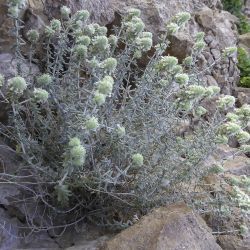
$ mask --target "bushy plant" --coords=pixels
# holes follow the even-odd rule
[[[19,71],[18,76],[8,80],[7,85],[1,80],[7,91],[4,101],[10,110],[8,127],[1,123],[1,134],[13,142],[26,165],[25,171],[32,176],[32,185],[21,185],[30,196],[39,200],[45,207],[53,224],[61,214],[70,220],[70,224],[75,223],[85,217],[93,221],[106,224],[112,223],[116,220],[126,221],[138,211],[145,212],[150,208],[176,199],[178,195],[178,185],[199,179],[207,173],[207,168],[201,163],[216,147],[217,143],[225,142],[231,137],[241,136],[241,141],[247,144],[247,134],[242,134],[250,115],[250,106],[235,110],[239,119],[233,122],[224,116],[225,111],[234,111],[234,98],[230,96],[219,97],[219,87],[206,87],[202,80],[202,74],[195,73],[196,62],[205,45],[202,32],[196,36],[192,54],[183,65],[179,64],[177,58],[163,54],[169,44],[168,37],[183,27],[190,17],[189,13],[181,13],[174,17],[166,26],[166,32],[160,37],[158,45],[152,46],[152,34],[144,31],[144,24],[140,17],[140,10],[130,9],[122,21],[121,28],[114,28],[114,34],[108,37],[106,28],[95,24],[87,24],[88,11],[79,11],[70,16],[70,10],[63,6],[61,20],[52,20],[45,30],[45,46],[47,54],[46,70],[41,75],[29,77],[25,81],[23,72]],[[203,102],[209,99],[218,99],[218,108],[204,120],[207,112]],[[141,68],[137,63],[150,49],[155,52],[148,60],[146,68]],[[22,181],[21,172],[10,177],[15,179],[16,184]],[[178,132],[183,124],[188,124],[187,130],[183,133]],[[225,50],[224,56],[231,56],[235,49]],[[37,36],[30,39],[31,51],[35,48],[33,41]],[[20,43],[17,37],[16,50],[20,51]],[[18,60],[24,60],[18,52]],[[18,17],[12,15],[16,23]]]
[[[240,34],[242,34],[250,32],[250,24],[246,16],[242,13],[244,0],[223,0],[222,2],[225,10],[229,11],[231,13],[239,18],[238,29]]]
[[[242,87],[250,87],[250,76],[249,78],[250,72],[250,56],[247,51],[243,48],[239,47],[241,48],[238,48],[238,67],[240,70],[240,81],[239,85]]]

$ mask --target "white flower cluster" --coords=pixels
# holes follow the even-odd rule
[[[112,91],[113,89],[114,81],[112,77],[110,76],[105,76],[103,79],[98,82],[97,83],[97,90],[94,95],[94,102],[99,106],[104,104],[107,96],[111,96]]]
[[[138,153],[134,154],[132,156],[132,161],[133,165],[140,167],[144,164],[144,156],[143,158],[142,154]]]
[[[46,86],[51,84],[52,82],[52,77],[48,74],[43,74],[38,77],[37,78],[37,83],[42,86]]]
[[[33,95],[36,102],[41,103],[45,103],[48,99],[49,95],[47,91],[43,89],[39,88],[35,88],[33,92]]]
[[[39,39],[39,34],[37,30],[32,29],[28,31],[27,34],[28,41],[32,43],[32,44],[36,43]]]
[[[92,131],[90,130],[95,130],[99,127],[99,123],[97,118],[96,117],[92,117],[88,119],[87,119],[85,123],[85,126],[87,130]]]
[[[171,22],[166,24],[166,28],[169,34],[175,34],[181,28],[190,20],[191,16],[188,12],[182,12],[180,13],[179,13],[175,16],[172,18]]]
[[[223,110],[230,108],[232,108],[233,107],[235,103],[235,99],[234,97],[230,95],[227,95],[221,98],[217,101],[218,107],[221,109],[225,109]]]
[[[64,165],[66,166],[69,164],[77,167],[81,167],[84,165],[86,157],[86,149],[82,146],[80,141],[79,138],[75,137],[73,138],[71,138],[68,144],[69,151],[65,154],[65,158]]]
[[[27,88],[27,84],[24,78],[20,77],[21,76],[17,76],[15,77],[14,77],[8,80],[8,87],[10,92],[16,94],[23,94],[24,90]]]

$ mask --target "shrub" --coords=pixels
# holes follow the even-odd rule
[[[238,29],[240,34],[242,34],[250,32],[250,24],[246,16],[242,13],[243,5],[243,0],[223,0],[222,2],[225,10],[229,11],[231,13],[239,18]]]
[[[250,76],[249,78],[250,72],[250,56],[247,51],[243,48],[238,48],[238,67],[240,70],[240,81],[239,85],[242,87],[250,87]]]
[[[166,26],[166,32],[160,38],[160,42],[152,47],[152,34],[144,31],[144,24],[140,17],[140,12],[133,9],[124,17],[120,28],[115,28],[113,35],[106,37],[107,30],[97,24],[86,24],[89,14],[85,11],[79,11],[70,17],[68,8],[62,8],[62,20],[52,20],[50,26],[46,27],[47,38],[45,44],[47,55],[46,71],[38,77],[27,78],[27,85],[22,77],[23,73],[9,80],[11,92],[16,81],[22,83],[20,88],[14,90],[19,95],[4,98],[10,110],[8,126],[1,124],[1,134],[13,141],[32,178],[32,185],[19,185],[33,198],[38,199],[44,206],[53,224],[63,216],[65,223],[73,224],[85,217],[95,222],[106,224],[115,224],[114,220],[120,220],[119,225],[128,220],[139,210],[143,213],[155,206],[178,199],[182,194],[177,185],[197,180],[205,175],[208,170],[202,163],[216,147],[219,136],[227,139],[238,135],[244,127],[245,121],[249,119],[249,107],[237,110],[239,119],[235,123],[227,121],[223,113],[234,108],[234,98],[227,96],[219,100],[217,110],[206,119],[202,117],[208,112],[203,106],[204,100],[219,97],[219,87],[206,87],[203,83],[201,74],[194,73],[197,56],[201,53],[204,47],[203,34],[196,36],[192,54],[188,59],[188,64],[180,65],[177,58],[163,55],[169,43],[168,36],[180,29],[191,16],[187,13],[181,13],[174,17]],[[138,59],[152,49],[154,53],[143,70],[137,63]],[[10,176],[12,184],[14,179],[17,186],[22,180],[22,171]],[[17,37],[16,51],[21,64],[23,59],[20,53],[20,37]],[[178,133],[181,124],[188,124],[187,133]],[[31,57],[35,44],[31,43]],[[16,35],[20,28],[16,22]],[[193,123],[194,119],[198,119],[199,123]]]

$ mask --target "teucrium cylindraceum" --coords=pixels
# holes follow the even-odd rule
[[[221,110],[234,112],[234,101],[232,97],[223,96],[218,102],[218,108],[208,120],[202,119],[208,114],[203,101],[212,98],[219,98],[219,88],[202,85],[201,75],[195,73],[195,65],[197,57],[204,48],[203,33],[197,34],[191,57],[187,57],[181,66],[177,58],[163,54],[169,45],[168,37],[181,29],[190,18],[190,13],[180,13],[166,24],[166,31],[159,39],[159,43],[153,46],[153,35],[149,32],[145,32],[145,26],[140,16],[140,11],[132,9],[123,17],[120,29],[115,27],[113,35],[107,36],[107,29],[97,24],[87,24],[89,13],[85,11],[79,11],[74,14],[66,7],[61,7],[62,18],[52,20],[45,30],[46,70],[32,80],[25,81],[22,77],[22,71],[18,77],[7,81],[8,91],[19,95],[10,98],[12,113],[10,121],[11,130],[1,125],[2,131],[21,145],[20,154],[28,164],[31,172],[42,180],[44,187],[53,189],[59,203],[72,206],[72,213],[76,215],[81,209],[89,211],[93,209],[98,210],[91,218],[98,221],[102,220],[107,222],[114,210],[120,210],[123,214],[138,208],[144,210],[173,198],[164,195],[165,189],[172,190],[177,185],[202,176],[207,171],[201,163],[214,149],[218,140],[222,141],[234,136],[242,143],[242,150],[248,150],[248,135],[244,130],[249,119],[249,105],[235,110],[235,114],[240,118],[233,126],[232,115],[227,118],[220,114]],[[57,204],[47,193],[41,201],[46,201],[55,217]],[[33,30],[27,34],[34,50],[34,41],[38,39],[37,32]],[[150,50],[154,52],[153,56],[147,59],[144,68],[138,63]],[[178,134],[179,127],[183,124],[188,124],[187,132]],[[4,85],[5,78],[1,78],[1,85]],[[98,213],[100,207],[106,213]],[[199,119],[198,125],[192,121]]]

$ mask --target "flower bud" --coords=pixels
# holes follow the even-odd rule
[[[193,59],[191,56],[189,56],[185,58],[183,62],[184,65],[190,67],[192,65]]]
[[[195,110],[194,114],[199,117],[200,117],[205,114],[207,113],[207,111],[204,107],[200,106],[198,106]]]
[[[127,32],[129,37],[134,38],[134,36],[136,36],[144,30],[145,26],[145,25],[141,19],[142,18],[134,17],[133,17],[130,22],[125,23],[127,27]]]
[[[178,61],[179,60],[175,57],[171,56],[166,56],[162,57],[159,61],[156,66],[156,70],[159,71],[165,71],[170,70],[175,66],[177,65]]]
[[[246,236],[248,234],[249,230],[248,226],[244,224],[243,223],[240,227],[240,233],[242,236]]]
[[[181,74],[183,71],[183,69],[181,65],[177,65],[173,67],[171,71],[172,74],[174,75]]]
[[[123,137],[127,134],[126,133],[125,127],[118,125],[117,124],[116,133],[120,139],[121,138]]]
[[[62,6],[60,10],[62,18],[67,20],[68,18],[69,20],[69,16],[71,13],[70,7],[69,9],[67,6]]]
[[[80,139],[76,137],[74,137],[70,139],[68,145],[70,146],[68,147],[73,147],[81,145]]]
[[[245,153],[250,153],[250,145],[241,145],[240,148],[241,151]]]
[[[41,76],[37,77],[37,83],[42,86],[50,85],[52,82],[52,77],[48,74],[42,74]]]
[[[239,119],[238,115],[237,115],[234,113],[230,113],[232,112],[228,113],[227,113],[226,117],[228,121],[233,122],[237,122]]]
[[[198,42],[203,42],[205,34],[204,32],[198,32],[195,37],[197,43]]]
[[[94,100],[97,105],[99,105],[99,106],[104,104],[106,99],[106,95],[103,94],[98,92],[99,91],[97,91],[94,96]]]
[[[199,41],[195,43],[193,49],[197,52],[201,52],[204,48],[206,45],[204,41]]]
[[[242,119],[249,119],[250,117],[250,105],[246,104],[243,105],[243,106],[238,109],[236,109],[236,114]]]
[[[19,76],[15,77],[14,77],[8,80],[8,85],[9,89],[12,93],[19,94],[23,94],[24,90],[28,87],[27,86],[25,79]]]
[[[144,159],[142,155],[138,153],[137,153],[133,155],[132,158],[132,163],[136,166],[137,166],[141,167],[143,164]]]
[[[88,66],[92,69],[94,69],[98,67],[100,66],[98,65],[100,65],[98,60],[94,57],[92,59],[87,61],[88,62]]]
[[[220,88],[217,86],[210,86],[206,88],[205,96],[208,97],[212,97],[219,93],[220,93]]]
[[[94,117],[92,117],[85,122],[86,129],[91,130],[96,130],[99,126],[98,119]]]
[[[20,10],[19,12],[19,9],[17,5],[13,6],[11,6],[8,8],[8,12],[12,17],[17,18],[18,18]]]
[[[172,35],[176,33],[176,31],[177,33],[180,27],[175,23],[170,23],[168,24],[167,24],[166,28],[168,33]]]
[[[88,50],[86,46],[84,45],[76,45],[74,49],[74,55],[76,56],[77,60],[81,60],[87,57],[87,52]]]
[[[87,25],[84,29],[84,34],[91,37],[95,34],[95,29],[93,25],[94,24],[91,24]]]
[[[135,50],[133,57],[136,59],[140,59],[142,57],[142,53],[141,50]]]
[[[102,36],[106,36],[107,34],[107,28],[104,26],[98,26],[100,27],[96,28],[96,31],[97,35]]]
[[[189,85],[186,92],[187,95],[192,98],[196,98],[196,97],[198,98],[203,97],[206,91],[206,90],[203,86],[195,85]]]
[[[131,8],[129,10],[128,8],[127,14],[128,12],[127,16],[128,14],[128,18],[130,18],[130,19],[134,17],[140,17],[141,13],[141,11],[139,9]]]
[[[46,37],[51,38],[55,33],[55,32],[51,27],[47,26],[46,25],[44,32]]]
[[[36,43],[39,39],[39,34],[37,30],[32,30],[34,29],[30,30],[27,32],[27,37],[28,41],[32,43]]]
[[[235,98],[233,96],[227,95],[221,98],[217,101],[218,107],[221,109],[225,109],[232,108],[234,106],[235,102]]]
[[[225,131],[229,136],[233,136],[241,132],[241,126],[236,123],[232,122],[228,122],[223,125],[222,126],[222,131]]]
[[[34,97],[35,100],[40,103],[45,103],[48,99],[49,94],[48,93],[46,90],[39,88],[35,88],[33,93]]]
[[[191,19],[191,15],[187,12],[181,12],[177,14],[176,14],[174,18],[173,19],[173,20],[177,25],[182,26],[188,21]]]
[[[236,136],[237,139],[239,143],[245,143],[249,141],[250,139],[250,134],[247,132],[242,130],[238,132]]]
[[[153,43],[152,38],[144,37],[143,38],[139,38],[136,40],[136,44],[140,47],[141,50],[147,52],[145,51],[149,51],[151,48]]]
[[[189,80],[189,76],[186,74],[182,73],[178,73],[175,77],[175,81],[180,85],[185,85],[187,84]]]
[[[106,36],[99,36],[95,37],[95,38],[93,42],[94,48],[98,51],[99,51],[103,52],[107,50],[108,46],[108,40]]]
[[[76,21],[81,20],[79,21],[85,22],[87,21],[90,15],[88,11],[86,10],[80,10],[78,11],[74,14],[73,19]]]
[[[98,90],[100,94],[101,93],[105,95],[111,95],[113,88],[114,81],[112,77],[108,76],[106,76],[99,82],[98,86]]]
[[[50,26],[53,31],[58,32],[61,30],[61,24],[60,20],[56,19],[52,19],[50,23]]]
[[[117,66],[117,60],[114,58],[107,58],[107,59],[103,61],[100,65],[101,69],[102,68],[106,71],[111,73],[114,72]]]
[[[86,36],[80,36],[78,37],[77,38],[76,43],[82,45],[89,46],[91,42],[91,41],[90,37]]]
[[[78,145],[73,147],[70,149],[70,157],[73,165],[78,166],[76,167],[81,167],[85,162],[86,155],[86,151],[84,147],[82,145]]]
[[[115,47],[117,46],[118,38],[116,36],[112,35],[111,34],[108,38],[108,43],[109,41],[110,46]]]

